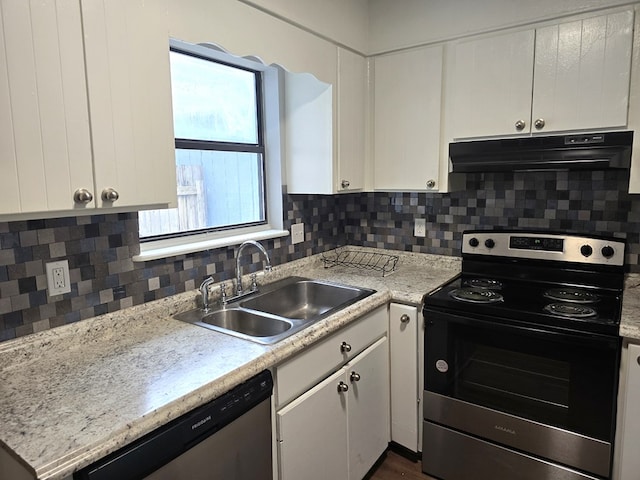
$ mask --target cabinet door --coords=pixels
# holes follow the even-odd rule
[[[628,348],[627,357],[627,373],[625,389],[625,396],[624,419],[621,461],[620,472],[619,478],[623,480],[637,478],[640,471],[640,457],[637,450],[640,443],[640,345],[630,344]]]
[[[440,161],[440,127],[442,84],[442,46],[435,46],[375,57],[374,69],[374,188],[381,190],[438,190],[439,165]]]
[[[123,0],[82,0],[87,77],[97,202],[100,207],[118,207],[144,205],[163,205],[176,203],[174,143],[172,122],[169,59],[168,14],[167,1]],[[103,199],[101,193],[110,188],[117,191],[119,199],[113,202]]]
[[[0,213],[6,214],[75,209],[73,194],[76,189],[83,188],[93,191],[93,181],[85,75],[80,8],[77,2],[70,0],[50,2],[0,0],[0,190],[2,194]]]
[[[288,193],[297,194],[332,194],[334,181],[333,146],[333,85],[322,82],[309,73],[293,73],[285,71],[285,119],[286,131],[285,138],[286,170]]]
[[[367,94],[367,84],[366,61],[364,57],[338,47],[338,99],[337,103],[338,109],[337,137],[338,147],[338,170],[336,190],[358,190],[364,188],[365,168],[365,130],[366,126],[365,115],[365,109]]]
[[[343,368],[341,369],[282,409],[277,414],[280,480],[319,480],[334,479],[338,480],[347,478],[347,424],[346,415],[348,399],[347,392],[338,391],[339,382],[347,383]]]
[[[344,367],[349,386],[348,395],[348,415],[349,463],[349,480],[361,480],[387,447],[390,439],[389,414],[389,359],[387,338],[383,337]]]
[[[458,43],[451,50],[451,69],[447,86],[451,90],[446,94],[449,101],[447,114],[451,116],[450,133],[453,138],[463,138],[525,133],[530,132],[531,102],[533,72],[535,31],[529,30],[520,32],[497,35]],[[522,122],[523,127],[519,129],[516,122]]]
[[[415,452],[418,452],[418,426],[420,421],[418,399],[420,393],[418,389],[418,344],[419,340],[418,315],[416,307],[391,303],[390,310],[390,324],[389,329],[390,355],[391,397],[391,440]]]
[[[544,120],[544,127],[538,128],[534,125],[531,131],[552,131],[625,126],[627,121],[633,28],[633,10],[541,28],[536,31],[535,67],[534,72],[533,121]]]

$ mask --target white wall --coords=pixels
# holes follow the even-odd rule
[[[397,49],[436,42],[496,29],[532,23],[558,17],[626,4],[637,3],[626,0],[433,0],[369,0],[370,10],[370,37],[369,54],[383,53]]]
[[[345,46],[362,54],[366,54],[368,47],[368,40],[369,12],[368,0],[238,0],[245,3],[254,5],[259,8],[272,13],[277,16],[287,19],[339,44]]]
[[[266,64],[278,63],[290,71],[311,73],[323,82],[336,84],[337,47],[328,41],[250,6],[235,0],[169,0],[169,34],[173,38],[193,43],[210,42],[217,44],[233,54],[242,56],[251,55],[259,56]]]

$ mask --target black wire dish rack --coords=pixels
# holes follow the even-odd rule
[[[322,253],[322,259],[325,268],[330,268],[336,266],[345,266],[369,271],[380,272],[383,277],[395,271],[399,256],[354,249],[349,247],[337,247],[339,248]]]

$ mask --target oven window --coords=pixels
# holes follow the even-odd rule
[[[453,365],[449,370],[444,394],[464,401],[606,441],[612,440],[617,367],[618,369],[617,350],[611,347],[591,344],[585,345],[564,336],[526,332],[513,329],[493,329],[479,328],[470,325],[445,322],[447,352],[446,356]]]
[[[562,423],[569,409],[571,366],[568,361],[555,360],[536,355],[528,354],[462,340],[458,352],[461,357],[458,364],[461,365],[456,384],[456,397],[473,403],[479,404],[508,413],[519,415],[526,411],[527,416],[542,419],[547,423]]]

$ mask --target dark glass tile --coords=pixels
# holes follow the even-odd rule
[[[36,282],[36,277],[27,277],[18,279],[19,290],[20,294],[22,294],[37,291]]]
[[[123,246],[123,240],[121,235],[120,235],[114,234],[116,235],[109,235],[108,237],[109,247],[111,248],[115,248]]]
[[[81,267],[80,266],[80,270],[81,280],[90,280],[95,278],[95,270],[94,266],[90,265],[85,265]]]
[[[126,297],[126,290],[124,286],[117,286],[113,288],[113,296],[114,300],[119,300]]]
[[[23,320],[22,311],[17,311],[15,312],[10,312],[3,315],[5,329],[10,329],[18,327],[23,325]]]
[[[87,238],[92,238],[100,236],[100,231],[99,224],[95,223],[91,223],[91,224],[84,225],[84,237]]]

